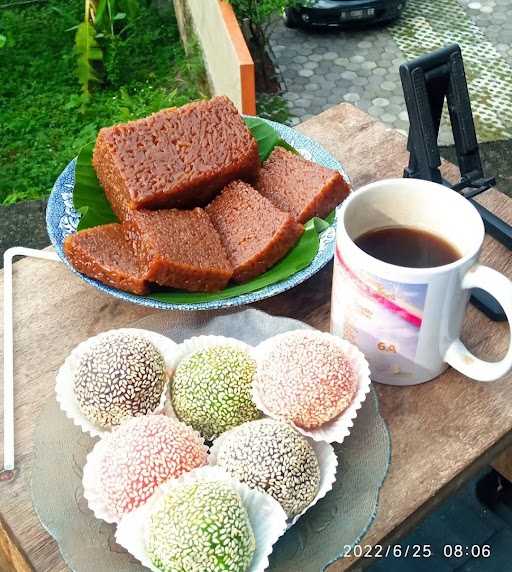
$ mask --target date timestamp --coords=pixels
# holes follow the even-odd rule
[[[411,544],[403,545],[399,544],[391,545],[365,545],[357,544],[352,546],[348,545],[344,546],[344,556],[352,556],[358,559],[363,558],[370,558],[374,559],[385,558],[423,558],[427,559],[435,555],[431,544]],[[442,551],[440,555],[446,558],[461,558],[465,557],[480,558],[489,558],[491,555],[491,546],[486,544],[482,545],[447,544],[442,547]]]

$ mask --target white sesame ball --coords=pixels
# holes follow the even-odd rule
[[[154,566],[163,572],[246,572],[254,555],[256,545],[248,514],[239,495],[229,484],[217,481],[183,485],[171,491],[163,500],[163,506],[152,515],[149,529],[146,549]]]
[[[357,391],[358,383],[357,372],[338,344],[334,336],[321,332],[310,330],[295,330],[272,338],[263,344],[254,385],[269,415],[284,420],[304,429],[315,429],[332,420],[345,411],[351,403]]]
[[[256,363],[247,352],[230,346],[214,346],[191,354],[179,364],[171,381],[171,401],[177,417],[197,430],[207,439],[212,439],[223,432],[244,422],[260,418],[261,414],[252,401],[252,384],[256,369]]]
[[[315,452],[309,442],[293,428],[282,422],[271,419],[264,419],[242,424],[218,441],[217,463],[239,481],[251,487],[267,493],[280,503],[289,518],[300,513],[311,504],[318,492],[320,483],[320,468]]]
[[[74,379],[74,393],[81,412],[93,423],[104,428],[110,428],[119,425],[123,419],[152,413],[159,405],[167,380],[164,358],[155,346],[144,336],[122,333],[113,333],[101,339],[81,357]]]

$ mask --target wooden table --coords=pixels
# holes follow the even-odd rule
[[[482,466],[489,462],[512,442],[512,379],[486,384],[469,381],[452,369],[436,381],[411,388],[377,386],[382,413],[390,429],[392,441],[392,465],[382,490],[376,520],[363,540],[363,544],[392,543],[407,531]],[[153,312],[109,297],[88,286],[56,262],[23,260],[15,264],[15,355],[17,476],[12,482],[0,482],[0,511],[37,572],[60,572],[66,570],[55,543],[42,528],[32,508],[29,485],[33,426],[41,405],[53,392],[55,373],[71,349],[82,340],[104,330],[124,326]],[[354,107],[343,103],[300,125],[298,129],[317,140],[344,164],[356,189],[365,183],[386,177],[401,176],[407,157],[404,136],[385,127]],[[305,321],[322,330],[327,330],[329,325],[331,270],[329,266],[316,276],[292,291],[261,303],[257,307],[275,315],[286,315]],[[486,359],[500,356],[508,343],[507,326],[491,322],[471,307],[467,317],[464,339],[470,349]],[[507,249],[487,238],[482,261],[512,277],[512,257]],[[512,223],[512,201],[493,189],[480,202]],[[348,558],[334,564],[329,570],[338,572],[358,565]],[[446,164],[446,176],[456,177],[455,167]],[[0,571],[2,566],[0,535]]]

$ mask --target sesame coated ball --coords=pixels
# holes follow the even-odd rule
[[[207,464],[207,448],[199,434],[185,424],[161,415],[150,415],[130,419],[104,437],[106,448],[99,467],[100,474],[99,479],[105,504],[109,511],[115,515],[118,520],[125,514],[145,503],[159,485],[172,478],[177,478],[187,471]]]
[[[217,463],[235,478],[251,487],[267,493],[280,503],[289,518],[301,513],[314,499],[318,493],[320,482],[320,470],[316,453],[308,441],[288,424],[272,419],[264,419],[247,423],[233,430],[220,441],[217,453]]]
[[[331,335],[319,332],[304,330],[296,330],[272,338],[272,343],[265,343],[261,358],[258,363],[258,373],[255,378],[255,387],[269,415],[292,423],[298,427],[306,429],[315,429],[332,420],[345,411],[351,403],[357,391],[358,383],[357,371]]]
[[[247,421],[258,419],[261,415],[252,400],[252,384],[256,369],[256,363],[247,352],[230,346],[214,346],[190,355],[179,364],[171,381],[171,401],[177,417],[197,430],[207,439],[212,439],[227,430]]]
[[[84,354],[79,362],[74,379],[74,393],[81,412],[93,423],[104,428],[110,428],[119,425],[124,418],[149,414],[158,407],[167,379],[165,363],[164,358],[152,342],[140,335],[121,333],[113,333],[101,339]]]
[[[154,566],[163,572],[246,572],[255,553],[256,543],[247,512],[238,493],[229,484],[217,481],[183,485],[173,490],[164,499],[162,507],[152,515],[148,533],[147,552]]]

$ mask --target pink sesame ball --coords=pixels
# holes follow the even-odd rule
[[[357,374],[351,361],[347,358],[334,337],[329,334],[310,330],[296,330],[279,335],[266,341],[261,347],[258,369],[255,379],[255,388],[268,414],[293,424],[304,429],[315,429],[334,419],[348,408],[356,393],[358,384]]]
[[[106,507],[119,519],[139,506],[145,503],[159,485],[170,479],[179,477],[184,473],[207,463],[207,448],[199,434],[187,425],[162,415],[150,415],[129,419],[103,438],[108,442],[101,460],[99,479]]]

